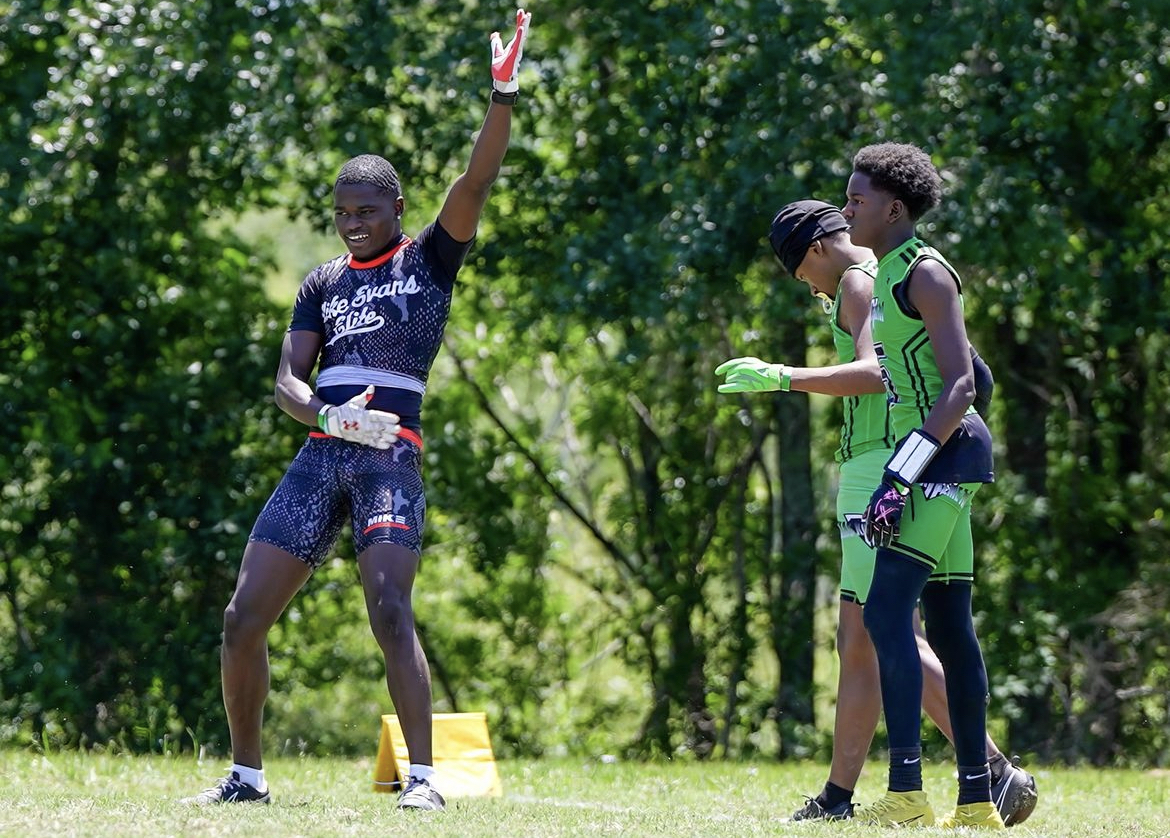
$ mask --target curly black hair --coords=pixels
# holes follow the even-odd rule
[[[915,145],[888,142],[866,146],[857,152],[853,160],[853,170],[869,177],[873,187],[890,194],[904,203],[911,218],[916,220],[941,202],[941,178],[927,153]]]
[[[398,174],[390,162],[381,156],[370,154],[354,156],[343,165],[334,184],[372,184],[396,199],[401,194],[401,188]]]

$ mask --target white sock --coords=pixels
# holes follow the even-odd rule
[[[436,771],[432,765],[417,764],[411,763],[409,767],[409,776],[413,777],[420,780],[426,780],[434,789]]]
[[[263,769],[259,769],[239,764],[232,764],[230,771],[238,774],[240,780],[250,785],[259,792],[263,792],[267,790]]]

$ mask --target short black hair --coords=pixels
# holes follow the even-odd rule
[[[904,203],[912,219],[917,219],[941,202],[941,177],[927,153],[916,146],[908,144],[888,142],[866,146],[857,152],[853,160],[853,170],[868,176],[874,187],[890,194]]]
[[[381,156],[370,154],[362,154],[349,159],[342,167],[334,184],[372,184],[396,199],[401,195],[401,188],[398,174],[390,162]]]

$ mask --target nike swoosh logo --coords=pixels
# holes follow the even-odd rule
[[[914,764],[920,762],[921,758],[907,759],[904,758],[903,762],[905,765],[909,765]]]
[[[985,772],[980,774],[974,775],[965,775],[965,780],[972,780],[981,778],[985,777],[989,777],[989,772]]]
[[[920,814],[920,815],[901,821],[897,822],[899,826],[904,826],[912,824],[917,821],[921,820],[924,816]]]

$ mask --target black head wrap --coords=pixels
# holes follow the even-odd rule
[[[803,200],[788,204],[780,210],[773,220],[769,236],[774,251],[788,272],[794,275],[804,258],[809,246],[815,241],[829,234],[850,228],[848,223],[838,208],[826,202],[815,200]]]

